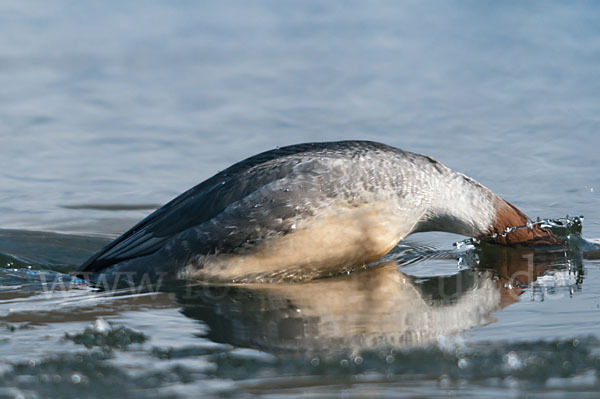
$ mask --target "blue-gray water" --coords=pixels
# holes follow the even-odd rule
[[[600,262],[571,252],[544,253],[494,249],[456,254],[451,244],[462,237],[445,234],[418,234],[397,248],[389,263],[377,269],[302,286],[176,289],[158,294],[105,296],[78,285],[65,292],[42,282],[57,282],[85,258],[161,204],[232,163],[264,150],[292,143],[344,139],[370,139],[429,155],[481,182],[534,218],[584,214],[583,237],[600,238],[598,152],[600,141],[600,6],[594,2],[329,2],[59,1],[1,3],[0,11],[0,397],[247,397],[451,397],[596,397],[600,386]],[[521,284],[506,278],[518,273]]]

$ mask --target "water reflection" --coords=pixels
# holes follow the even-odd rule
[[[572,254],[562,252],[535,252],[529,249],[506,248],[494,246],[471,253],[467,261],[472,267],[463,269],[452,275],[419,278],[402,273],[398,260],[391,260],[376,267],[346,275],[302,283],[276,284],[251,284],[232,286],[188,286],[177,292],[177,299],[183,305],[182,314],[206,323],[210,328],[209,338],[214,341],[271,351],[323,351],[339,349],[355,351],[382,346],[402,347],[426,345],[437,341],[440,336],[454,335],[468,329],[484,325],[493,321],[493,313],[517,301],[520,295],[541,276],[562,272],[582,277],[581,262],[574,262]]]
[[[573,250],[542,251],[486,245],[476,249],[460,252],[461,270],[456,270],[454,252],[406,243],[399,245],[384,263],[352,274],[299,283],[227,285],[213,286],[205,285],[161,286],[159,292],[149,292],[133,286],[133,291],[97,291],[88,287],[69,284],[68,276],[49,270],[28,269],[19,259],[37,254],[28,249],[29,238],[43,240],[44,246],[39,245],[47,255],[56,253],[56,263],[68,264],[74,251],[60,251],[64,247],[83,247],[99,243],[68,236],[24,235],[12,243],[6,239],[0,252],[0,261],[5,249],[11,265],[0,270],[0,323],[33,323],[38,324],[90,320],[101,316],[112,317],[121,313],[136,310],[146,312],[148,308],[181,308],[184,315],[210,327],[208,338],[213,341],[274,352],[293,351],[359,350],[381,346],[402,347],[426,345],[437,341],[439,336],[452,335],[493,322],[495,312],[515,302],[527,291],[526,300],[548,300],[561,299],[579,289],[583,278],[582,258],[599,253],[597,244],[586,241],[574,235],[568,246]],[[411,270],[431,274],[431,262],[443,262],[435,271],[448,271],[447,275],[419,277],[410,274]],[[41,265],[52,264],[47,257]]]

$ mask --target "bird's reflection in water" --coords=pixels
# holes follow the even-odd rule
[[[446,336],[493,322],[493,313],[517,301],[527,286],[546,273],[565,268],[574,261],[564,252],[537,253],[531,250],[500,247],[490,247],[471,256],[473,265],[452,275],[419,278],[401,273],[398,260],[392,260],[374,267],[350,274],[302,283],[254,284],[219,286],[187,286],[176,292],[186,316],[203,321],[210,327],[209,338],[216,342],[228,343],[238,347],[250,347],[273,352],[282,351],[323,351],[340,349],[356,351],[384,346],[399,347],[420,346],[436,342],[440,336]]]

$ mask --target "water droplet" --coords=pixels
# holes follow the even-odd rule
[[[343,367],[347,367],[349,364],[348,360],[344,359],[340,361],[340,366]]]
[[[312,358],[310,362],[313,367],[317,367],[320,363],[320,359],[318,358]]]
[[[533,225],[532,221],[528,220],[527,222],[527,226],[529,229],[533,229]]]
[[[93,327],[96,332],[106,334],[109,332],[110,328],[110,324],[102,318],[101,317],[97,319],[96,320]]]
[[[76,384],[79,384],[81,381],[81,377],[77,374],[73,374],[71,377],[71,381]]]
[[[520,368],[522,363],[521,362],[517,354],[513,352],[509,352],[506,356],[506,360],[507,366],[511,369]]]
[[[467,367],[469,363],[467,359],[461,358],[458,362],[458,367],[461,369],[463,369]]]

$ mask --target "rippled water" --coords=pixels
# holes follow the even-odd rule
[[[485,184],[534,218],[584,214],[583,237],[600,238],[599,171],[600,8],[596,3],[520,2],[299,2],[88,2],[0,3],[0,312],[0,397],[255,397],[524,397],[596,397],[600,386],[600,266],[594,253],[583,256],[576,242],[567,250],[535,252],[486,246],[476,249],[452,247],[462,237],[439,233],[416,235],[401,244],[377,268],[303,284],[163,287],[158,291],[105,293],[88,287],[67,274],[100,247],[166,201],[239,159],[276,146],[300,142],[357,138],[374,140],[429,155]]]

